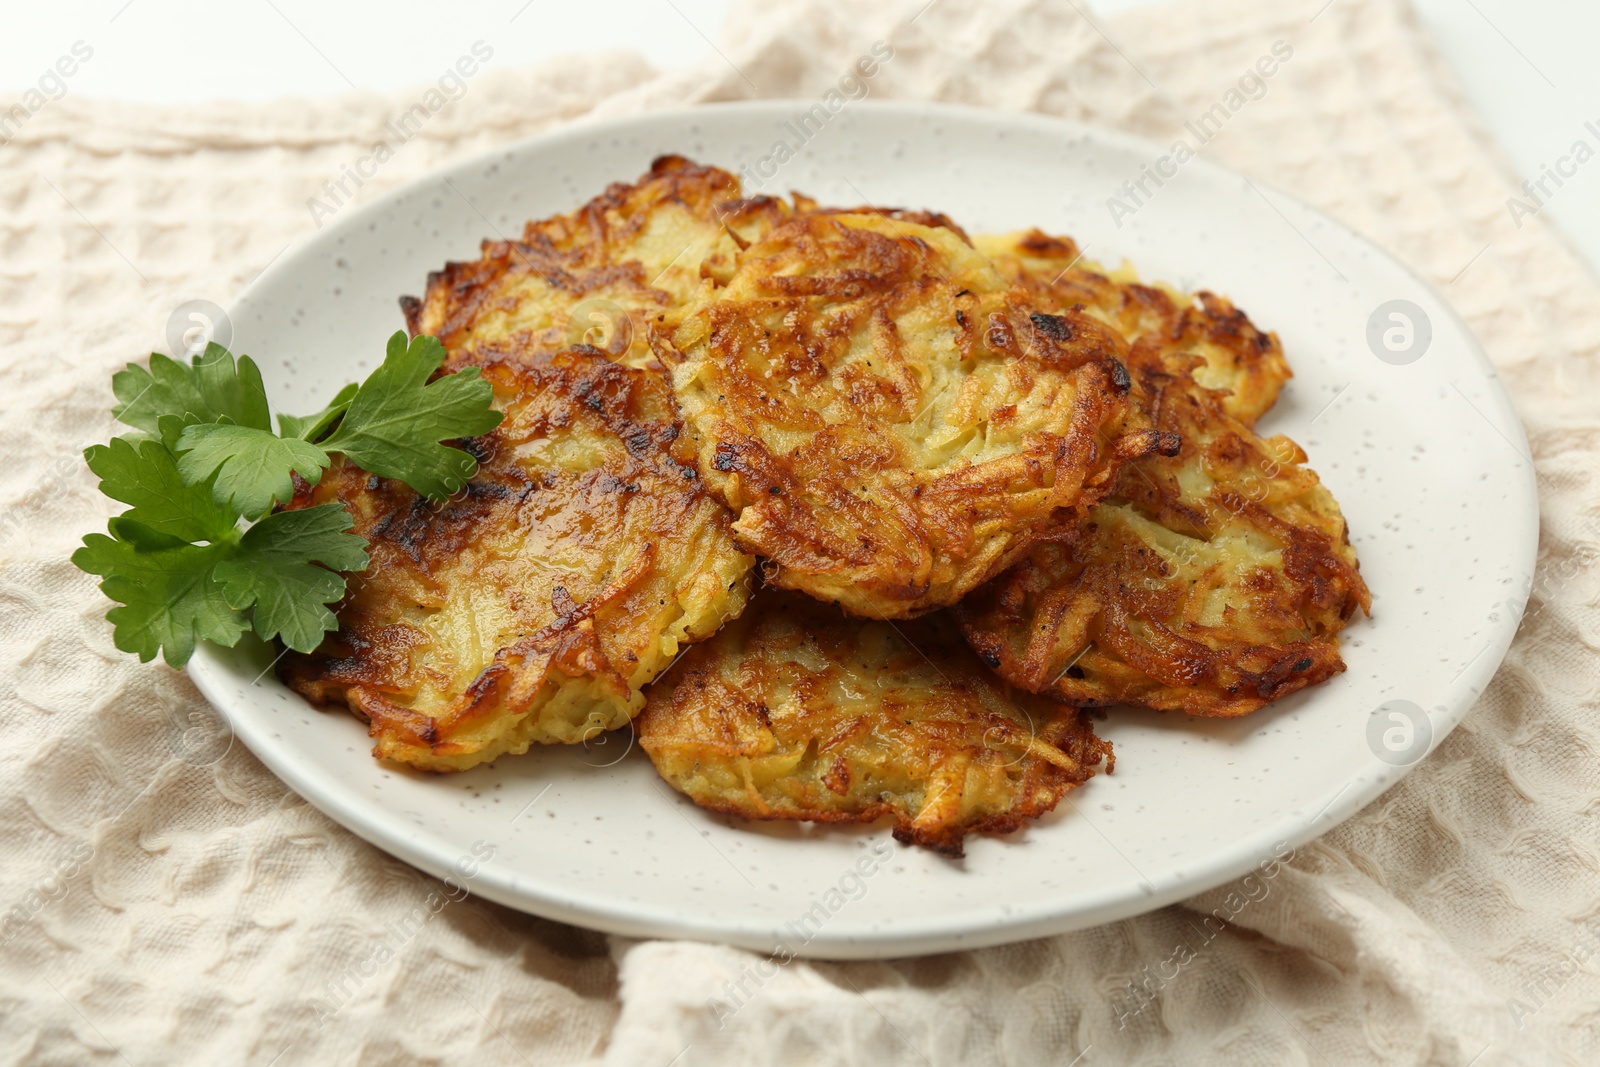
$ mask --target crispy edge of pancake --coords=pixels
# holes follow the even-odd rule
[[[1148,404],[1158,431],[1181,437],[1179,452],[1136,459],[1123,471],[1111,496],[1033,547],[1028,556],[956,609],[968,641],[991,667],[1013,684],[1076,705],[1135,704],[1205,716],[1236,717],[1343,671],[1338,635],[1357,608],[1370,612],[1371,599],[1337,503],[1308,466],[1304,452],[1286,437],[1264,439],[1226,412],[1224,397],[1195,383],[1190,373],[1199,356],[1178,357],[1141,340],[1131,355],[1136,397]],[[1227,599],[1218,619],[1218,589],[1239,595],[1239,604]]]
[[[793,213],[787,202],[770,196],[744,197],[736,175],[677,156],[661,156],[636,183],[614,183],[574,212],[528,222],[519,240],[484,240],[478,259],[451,263],[428,275],[424,296],[400,298],[410,333],[436,335],[451,355],[450,367],[475,361],[473,350],[479,343],[517,341],[522,352],[553,351],[582,344],[602,348],[613,358],[637,367],[654,363],[647,336],[651,325],[695,292],[703,279],[726,279],[733,271],[737,252]]]
[[[647,707],[636,724],[640,744],[664,779],[702,808],[752,819],[850,823],[891,819],[896,839],[960,857],[965,833],[1009,833],[1052,809],[1104,762],[1107,774],[1115,764],[1110,743],[1095,737],[1088,713],[1010,690],[978,662],[949,618],[937,614],[897,624],[851,617],[805,596],[767,589],[757,594],[745,614],[693,649],[649,689]]]
[[[1123,333],[1131,345],[1147,339],[1157,342],[1164,354],[1190,353],[1204,361],[1191,372],[1197,383],[1224,395],[1224,410],[1250,427],[1272,406],[1292,373],[1276,333],[1264,332],[1226,298],[1205,290],[1189,295],[1163,284],[1145,285],[1129,264],[1112,271],[1085,257],[1072,238],[1051,236],[1034,229],[1010,234],[976,236],[972,241],[1008,279],[1025,286],[1052,309],[1081,305]]]
[[[626,724],[643,706],[642,686],[667,667],[682,645],[708,637],[746,602],[753,559],[737,550],[728,528],[729,514],[706,490],[696,472],[671,458],[669,444],[679,431],[664,375],[615,364],[596,349],[527,355],[508,345],[500,362],[489,358],[481,368],[508,418],[490,434],[461,443],[481,464],[463,491],[439,505],[401,484],[338,461],[315,488],[301,482],[291,508],[337,500],[348,505],[358,534],[368,538],[372,563],[337,609],[342,626],[315,654],[286,653],[278,669],[287,685],[318,703],[341,703],[369,722],[375,756],[430,770],[462,770],[537,743],[574,743]],[[542,556],[521,578],[538,578],[537,588],[516,581],[516,558],[537,534],[551,543],[530,550],[562,550],[558,562]],[[467,660],[464,674],[450,677],[456,654]],[[479,633],[498,624],[505,633]]]
[[[876,619],[909,617],[952,603],[1017,557],[1054,512],[1104,491],[1120,464],[1153,448],[1154,436],[1129,422],[1124,340],[1115,330],[1079,311],[1040,312],[1026,291],[1001,279],[956,229],[923,225],[882,212],[863,215],[808,211],[786,222],[744,253],[734,278],[684,308],[676,329],[653,334],[658,356],[670,367],[692,450],[713,489],[739,516],[733,528],[743,547],[766,558],[766,579]]]

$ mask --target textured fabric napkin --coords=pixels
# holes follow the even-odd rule
[[[1204,149],[1208,157],[1300,195],[1386,245],[1442,289],[1490,351],[1525,421],[1539,474],[1543,533],[1527,618],[1504,666],[1466,722],[1397,788],[1296,856],[1268,895],[1197,952],[1138,1014],[1127,1015],[1129,983],[1142,984],[1230,887],[1130,921],[1016,946],[899,962],[788,965],[752,983],[760,956],[704,944],[606,938],[468,898],[448,905],[391,954],[374,954],[395,921],[442,888],[311,810],[230,738],[183,675],[115,652],[98,590],[65,557],[109,513],[78,453],[111,433],[109,373],[149,349],[166,349],[168,315],[188,299],[225,300],[317,223],[307,205],[425,92],[243,107],[157,108],[81,100],[71,93],[32,111],[0,151],[0,601],[0,1064],[156,1063],[339,1064],[958,1064],[1591,1064],[1600,1061],[1600,727],[1600,582],[1600,287],[1542,219],[1513,220],[1504,203],[1517,184],[1465,109],[1407,7],[1394,0],[1230,0],[1147,9],[1098,25],[1069,0],[976,5],[746,0],[700,70],[659,76],[631,55],[590,56],[517,72],[488,59],[354,196],[360,201],[444,163],[578,118],[748,96],[818,96],[877,38],[896,49],[871,92],[1058,114],[1169,140],[1281,40],[1293,56]],[[712,1005],[743,978],[759,989],[731,1019]],[[354,970],[363,977],[334,1014],[326,987]]]

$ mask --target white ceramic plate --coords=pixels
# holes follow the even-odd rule
[[[273,264],[232,306],[233,347],[262,363],[278,410],[312,410],[339,385],[369,372],[402,320],[396,301],[447,260],[474,258],[480,238],[519,233],[524,220],[570,210],[613,180],[632,180],[660,153],[675,152],[744,173],[750,191],[807,191],[825,202],[938,208],[975,233],[1035,226],[1076,236],[1094,259],[1136,262],[1145,277],[1227,293],[1282,339],[1297,375],[1263,426],[1295,437],[1343,506],[1374,598],[1374,616],[1347,631],[1345,675],[1241,720],[1213,721],[1118,709],[1101,728],[1119,754],[1116,775],[1096,777],[1051,815],[1007,838],[973,838],[961,863],[891,843],[887,830],[746,824],[703,813],[662,785],[644,755],[621,741],[533,752],[458,776],[428,776],[375,763],[362,725],[345,712],[316,710],[274,680],[265,648],[201,649],[188,669],[248,747],[306,799],[372,843],[437,876],[468,870],[473,893],[544,916],[628,935],[696,938],[832,958],[910,955],[1019,940],[1135,915],[1232,879],[1333,827],[1389,787],[1462,719],[1497,667],[1517,627],[1534,563],[1537,523],[1534,480],[1522,427],[1471,332],[1424,282],[1365,239],[1287,196],[1193,160],[1131,214],[1114,219],[1106,201],[1164,150],[1136,139],[1044,118],[911,104],[852,103],[803,145],[794,131],[809,102],[766,102],[705,108],[577,127],[456,166],[338,218]],[[800,150],[765,182],[778,141]]]

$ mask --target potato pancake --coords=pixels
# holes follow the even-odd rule
[[[802,591],[862,616],[900,619],[950,604],[1017,557],[1054,512],[1104,490],[1123,459],[1149,447],[1143,435],[1124,435],[1128,378],[1121,360],[1128,346],[1114,329],[1077,309],[1045,314],[1022,287],[1009,284],[954,230],[884,214],[818,212],[797,215],[740,255],[738,269],[723,287],[708,286],[681,311],[676,328],[655,334],[657,352],[670,369],[686,426],[685,441],[713,490],[739,514],[733,529],[742,547],[764,557],[768,584]]]
[[[984,660],[1012,684],[1076,705],[1135,704],[1208,716],[1237,716],[1344,670],[1337,635],[1355,610],[1371,608],[1342,513],[1295,443],[1283,436],[1264,439],[1226,411],[1227,397],[1197,384],[1192,376],[1202,357],[1165,352],[1163,342],[1149,337],[1135,344],[1130,362],[1136,401],[1146,405],[1159,431],[1182,437],[1177,455],[1144,457],[1126,465],[1110,497],[1089,510],[1082,522],[1063,522],[1019,563],[957,608],[967,639]]]
[[[635,185],[617,183],[573,213],[527,223],[520,241],[486,240],[477,261],[451,263],[429,276],[424,298],[402,298],[410,333],[436,335],[451,355],[449,367],[475,362],[474,349],[481,344],[515,340],[523,353],[555,351],[581,343],[604,349],[614,359],[639,367],[652,361],[647,335],[648,324],[695,293],[703,278],[731,275],[737,251],[790,214],[784,202],[770,197],[742,198],[738,178],[725,171],[666,155]]]
[[[668,450],[679,430],[665,374],[622,366],[594,348],[549,353],[484,342],[475,352],[505,419],[492,433],[463,443],[481,464],[466,488],[442,505],[338,459],[315,488],[299,487],[293,508],[337,501],[348,507],[373,559],[338,609],[340,628],[312,655],[285,655],[279,670],[287,684],[315,701],[343,703],[369,721],[375,755],[431,770],[462,770],[537,743],[573,743],[625,724],[644,706],[641,688],[668,666],[683,644],[707,637],[745,605],[752,559],[733,545],[727,511]]]
[[[665,780],[703,808],[753,818],[857,823],[892,818],[895,838],[959,857],[966,832],[1008,832],[1054,807],[1065,794],[1091,777],[1104,758],[1108,774],[1114,762],[1110,744],[1094,736],[1088,714],[1027,694],[1011,694],[974,656],[943,612],[898,624],[850,617],[811,598],[767,589],[758,594],[744,615],[689,652],[648,691],[648,705],[637,723],[639,742]]]
[[[1009,281],[1025,286],[1048,311],[1078,306],[1121,331],[1131,345],[1147,339],[1158,344],[1164,353],[1183,353],[1201,357],[1191,374],[1200,385],[1224,394],[1223,409],[1249,427],[1272,406],[1291,373],[1276,334],[1262,332],[1225,298],[1203,290],[1192,297],[1165,286],[1144,286],[1129,266],[1112,272],[1085,258],[1071,238],[1051,237],[1036,229],[1024,233],[974,238],[974,243]]]

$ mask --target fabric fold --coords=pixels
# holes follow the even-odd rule
[[[858,1064],[1585,1064],[1600,1056],[1589,1015],[1600,994],[1591,959],[1600,944],[1600,735],[1591,723],[1600,700],[1600,285],[1542,218],[1515,223],[1504,206],[1515,183],[1401,0],[1168,4],[1094,21],[1077,4],[1016,0],[987,5],[754,0],[737,4],[713,55],[691,70],[657,73],[630,53],[569,57],[532,70],[499,69],[492,57],[433,109],[425,81],[411,91],[266,105],[157,108],[66,97],[36,112],[0,152],[6,255],[0,305],[0,585],[0,907],[0,1061],[68,1062],[120,1053],[133,1062],[363,1063],[716,1064],[823,1062]],[[1506,602],[1529,612],[1504,666],[1469,717],[1428,760],[1366,810],[1295,855],[1265,891],[1240,882],[1134,919],[1036,942],[908,961],[784,964],[722,946],[603,937],[469,898],[429,907],[440,884],[376,850],[302,803],[237,743],[184,676],[115,652],[95,584],[64,561],[82,533],[102,527],[109,510],[77,452],[111,433],[109,373],[164,342],[168,315],[187,299],[225,299],[322,220],[308,205],[408,113],[414,129],[339,211],[454,160],[574,121],[719,100],[821,96],[879,42],[893,49],[865,93],[1053,114],[1171,142],[1280,42],[1293,53],[1203,147],[1203,156],[1303,198],[1378,241],[1436,285],[1468,321],[1498,367],[1529,430],[1544,523],[1539,572]],[[430,917],[401,939],[394,924],[421,907]]]

